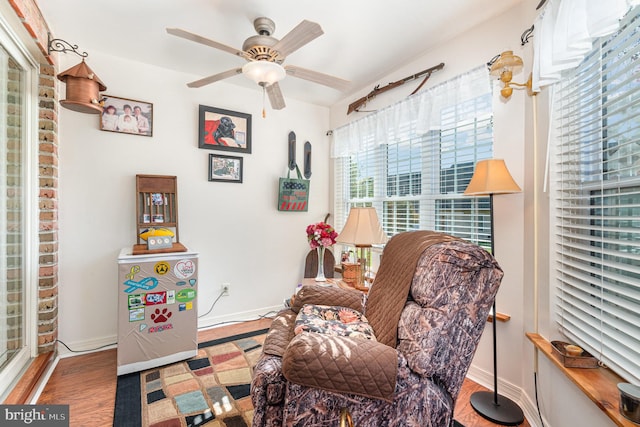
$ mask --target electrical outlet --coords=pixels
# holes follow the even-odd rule
[[[221,286],[221,291],[223,296],[229,296],[230,292],[230,283],[223,283]]]

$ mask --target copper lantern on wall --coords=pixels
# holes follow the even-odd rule
[[[64,107],[77,112],[92,114],[100,114],[104,111],[100,101],[99,92],[107,90],[104,84],[90,68],[83,59],[81,63],[65,71],[58,74],[57,78],[66,84],[66,99],[59,102]]]

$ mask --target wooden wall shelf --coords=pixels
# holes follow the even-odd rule
[[[177,252],[187,250],[179,243],[178,218],[177,177],[161,175],[136,175],[136,243],[132,250],[133,255],[156,253]],[[165,228],[174,232],[172,248],[158,249],[149,250],[145,241],[140,236],[141,232],[150,228]]]
[[[540,335],[533,333],[526,333],[527,338],[533,343],[535,347],[548,357],[551,362],[575,384],[586,395],[618,426],[623,427],[632,427],[637,425],[624,417],[619,410],[619,393],[617,387],[617,383],[627,382],[609,369],[601,367],[597,368],[567,368],[553,355],[552,344]]]
[[[505,322],[509,321],[511,317],[510,315],[498,312],[497,312],[495,316],[496,319],[501,322]],[[493,318],[494,316],[490,314],[488,317],[487,321],[489,322],[493,322]]]

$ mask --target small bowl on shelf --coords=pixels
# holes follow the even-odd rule
[[[565,345],[565,350],[566,354],[572,357],[577,357],[581,356],[583,352],[582,348],[576,345],[567,345],[566,347]]]
[[[551,341],[552,347],[552,355],[561,362],[565,368],[598,368],[598,360],[587,351],[578,346],[562,341]]]

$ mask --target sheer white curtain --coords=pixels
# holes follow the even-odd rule
[[[633,6],[639,4],[640,0],[549,0],[543,10],[534,23],[535,27],[533,42],[534,52],[532,74],[532,85],[534,91],[540,91],[541,87],[552,84],[560,80],[562,71],[574,68],[580,64],[587,53],[591,51],[593,39],[612,34],[618,29],[620,20]]]
[[[455,105],[461,105],[465,102],[491,92],[491,80],[486,66],[482,66],[451,79],[439,85],[422,91],[399,102],[339,128],[334,131],[332,158],[347,157],[352,154],[369,150],[375,146],[407,138],[411,135],[416,136],[423,135],[431,130],[440,129],[442,117],[441,111],[445,108]],[[478,113],[471,109],[467,113],[470,119]],[[466,112],[458,112],[459,116]]]

